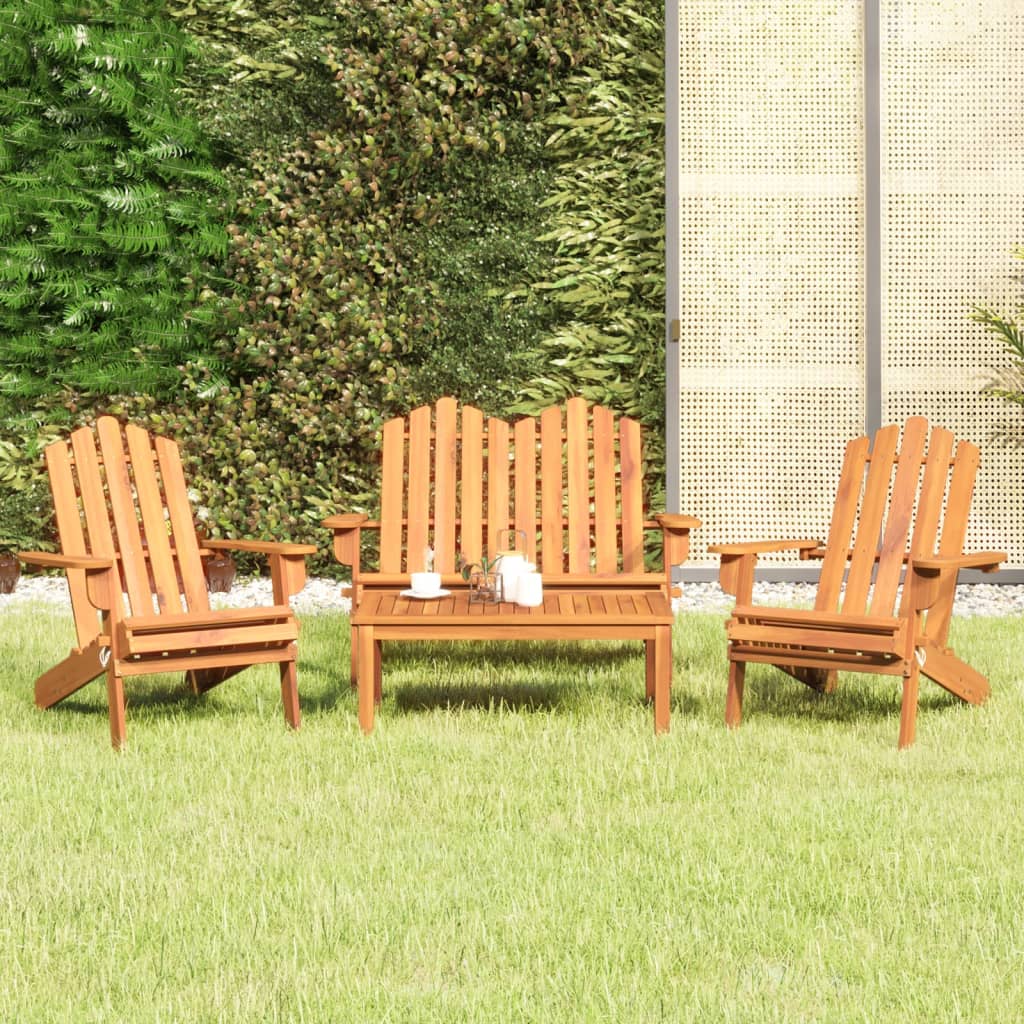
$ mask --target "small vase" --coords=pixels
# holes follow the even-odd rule
[[[469,603],[496,604],[502,601],[502,579],[499,574],[492,572],[475,572],[470,575],[469,582]]]
[[[0,557],[0,593],[8,594],[13,592],[20,576],[20,561],[12,552],[1,552]]]
[[[226,593],[230,592],[236,572],[236,565],[231,556],[225,553],[217,553],[204,561],[204,570],[207,580],[208,590],[212,593]]]

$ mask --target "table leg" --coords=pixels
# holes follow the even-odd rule
[[[646,698],[648,702],[653,702],[655,698],[656,688],[656,659],[655,644],[654,640],[644,640],[645,654],[645,678]]]
[[[375,695],[380,671],[379,644],[375,639],[372,626],[361,626],[358,631],[358,664],[357,668],[358,708],[359,724],[365,734],[371,733],[374,725]]]
[[[671,678],[672,672],[671,626],[656,626],[654,644],[654,672],[655,678],[654,713],[656,734],[669,731]]]
[[[356,689],[358,678],[359,650],[359,627],[352,626],[350,637],[350,684],[352,689]]]

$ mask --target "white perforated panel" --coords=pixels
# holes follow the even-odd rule
[[[884,420],[899,420],[911,414],[923,414],[982,446],[982,462],[967,544],[968,549],[1008,549],[1013,565],[1023,565],[1024,456],[1020,448],[1020,418],[1008,417],[1005,403],[978,394],[992,368],[1006,361],[997,342],[968,316],[974,304],[1009,310],[1019,290],[1020,263],[1011,251],[1024,240],[1024,125],[1019,112],[1024,79],[1024,1],[1015,0],[881,0],[883,320],[882,379]],[[1009,419],[1019,445],[1000,442]]]
[[[679,281],[681,340],[674,348],[680,388],[680,509],[703,518],[689,564],[716,564],[705,546],[718,541],[821,535],[827,528],[843,443],[864,430],[862,2],[854,0],[683,0],[680,12],[680,96],[681,100]]]

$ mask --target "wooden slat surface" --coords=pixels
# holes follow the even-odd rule
[[[510,519],[510,492],[509,479],[510,433],[508,424],[503,420],[491,417],[487,422],[487,439],[488,451],[487,470],[488,474],[487,487],[487,499],[488,517],[486,550],[491,555],[498,550],[498,534],[508,528]]]
[[[587,407],[585,400],[573,397],[566,404],[566,445],[568,512],[568,559],[570,572],[585,572],[590,566],[590,496],[589,446]]]
[[[596,554],[596,570],[601,573],[615,572],[619,567],[618,522],[618,497],[616,490],[614,418],[611,411],[601,406],[595,406],[592,413],[593,447],[594,516],[594,542]]]
[[[202,612],[209,610],[208,594],[193,520],[178,445],[168,438],[156,437],[154,443],[171,523],[171,538],[180,575],[187,611]]]
[[[455,547],[455,537],[457,466],[456,425],[457,404],[454,398],[444,398],[437,401],[434,440],[434,527],[433,532],[434,570],[445,573],[454,571],[457,554]],[[410,553],[411,571],[427,568],[424,561],[416,567],[417,552],[413,549]]]
[[[643,473],[640,424],[624,416],[619,419],[620,447],[621,535],[623,572],[642,572],[644,567],[643,554]]]
[[[96,427],[103,459],[111,517],[114,527],[118,551],[121,557],[124,582],[133,615],[153,612],[154,605],[148,570],[128,465],[119,422],[109,417],[100,417]]]
[[[541,607],[526,608],[507,602],[496,605],[472,604],[466,590],[435,600],[420,600],[402,597],[398,592],[368,592],[353,614],[353,622],[357,625],[399,622],[422,625],[427,629],[436,625],[472,625],[482,619],[493,620],[495,626],[529,622],[562,625],[566,630],[566,638],[571,638],[574,627],[597,623],[631,622],[639,620],[670,624],[675,620],[670,604],[663,594],[656,590],[607,595],[597,591],[578,590],[560,591],[547,590]]]
[[[428,527],[431,511],[431,467],[430,463],[431,447],[431,407],[425,406],[413,410],[409,416],[409,442],[407,530],[406,555],[408,572],[424,570],[424,552],[430,541]]]
[[[67,443],[58,440],[45,449],[45,459],[48,470],[62,552],[71,555],[86,555],[92,553],[87,548],[78,496],[73,474],[71,453]],[[85,571],[68,569],[67,576],[79,647],[87,647],[98,634],[100,628],[98,615],[88,600]]]
[[[876,432],[872,451],[875,456],[868,471],[843,602],[843,610],[851,614],[864,614],[867,607],[867,599],[887,501],[894,456],[899,438],[899,426],[891,425]]]
[[[539,568],[547,576],[560,575],[565,569],[563,529],[564,514],[562,409],[556,406],[545,409],[541,415],[541,526],[542,542]]]
[[[132,462],[133,478],[143,533],[150,561],[150,572],[158,608],[162,611],[181,611],[182,607],[168,530],[170,519],[165,517],[165,503],[156,471],[150,433],[136,426],[130,425],[125,428],[125,436]],[[185,513],[190,516],[190,510],[186,505]]]
[[[871,598],[870,613],[877,615],[892,615],[894,611],[897,590],[908,545],[913,515],[921,478],[921,467],[927,436],[928,422],[919,416],[908,419],[904,429],[888,509],[880,545],[874,586]]]
[[[463,406],[461,413],[461,452],[460,539],[459,550],[470,563],[479,563],[485,544],[483,533],[484,508],[483,473],[483,414],[473,406]]]
[[[859,508],[870,441],[866,435],[849,441],[845,450],[836,499],[825,548],[815,605],[818,610],[832,612],[838,611],[842,585],[848,564],[847,553],[852,550],[854,529]]]
[[[524,535],[527,561],[535,563],[537,548],[537,518],[539,505],[537,492],[538,478],[537,474],[536,421],[531,417],[524,417],[516,422],[513,429],[514,439],[514,462],[515,482],[514,486],[515,530],[523,535],[516,538],[516,547],[522,544]]]
[[[401,418],[394,418],[384,424],[382,434],[383,453],[382,457],[380,563],[382,572],[402,572],[402,555],[405,544],[403,529],[406,517],[405,500],[405,421]]]

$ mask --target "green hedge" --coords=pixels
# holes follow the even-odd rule
[[[213,533],[325,541],[318,521],[329,511],[374,507],[378,429],[384,418],[448,392],[497,412],[528,411],[577,391],[639,417],[658,431],[663,405],[662,327],[661,6],[648,3],[616,8],[597,2],[470,2],[352,0],[336,5],[275,0],[169,0],[167,10],[193,39],[198,57],[181,84],[238,199],[225,215],[230,252],[216,270],[223,282],[203,292],[217,319],[206,352],[182,365],[173,401],[144,392],[111,397],[96,393],[66,397],[77,420],[108,409],[180,438]]]

